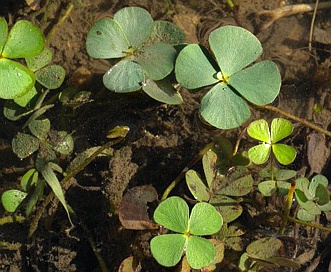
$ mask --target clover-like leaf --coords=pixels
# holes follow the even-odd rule
[[[284,165],[287,165],[293,162],[296,156],[296,151],[293,147],[283,144],[282,144],[276,143],[278,144],[273,144],[272,147],[273,154],[274,154],[278,162]]]
[[[281,118],[276,118],[272,120],[271,127],[271,143],[276,143],[285,138],[289,136],[293,131],[293,126],[291,122],[285,119]]]
[[[21,159],[26,158],[39,149],[39,147],[40,141],[35,137],[28,134],[23,133],[19,133],[13,138],[12,143],[12,148],[14,153]]]
[[[208,240],[204,238],[193,236],[189,236],[188,239],[186,246],[186,257],[189,264],[191,268],[198,269],[209,265],[212,261],[215,255],[215,248],[213,244]]]
[[[269,144],[264,143],[254,146],[248,150],[248,155],[252,162],[256,164],[264,164],[268,159],[270,155],[271,149],[271,145]]]
[[[279,92],[281,84],[280,74],[275,64],[271,62],[266,61],[247,67],[261,55],[262,49],[260,42],[253,34],[242,28],[234,26],[224,26],[212,31],[209,37],[209,42],[211,50],[216,59],[217,65],[209,52],[199,45],[189,45],[180,51],[176,61],[175,72],[177,80],[184,87],[190,89],[195,89],[217,83],[204,97],[201,102],[200,108],[200,112],[205,121],[214,126],[221,129],[229,129],[237,127],[246,122],[250,115],[250,111],[246,102],[241,96],[253,103],[259,105],[264,105],[272,102],[277,96]]]
[[[3,193],[1,197],[1,200],[2,204],[6,211],[11,212],[15,212],[16,210],[27,195],[27,193],[19,190],[13,189],[12,190],[8,190]]]
[[[44,67],[35,72],[36,80],[42,85],[48,89],[56,89],[60,87],[64,80],[65,76],[65,71],[63,67],[59,65],[50,65],[45,67]]]
[[[207,187],[206,186],[202,180],[199,174],[195,171],[191,169],[192,170],[187,171],[185,175],[187,185],[190,191],[195,198],[200,201],[208,201],[210,198],[210,194]]]
[[[247,128],[247,132],[249,136],[260,141],[267,143],[271,143],[270,137],[269,126],[266,120],[262,119],[258,119],[260,120],[253,121]]]
[[[43,51],[39,54],[35,56],[25,58],[28,68],[34,72],[44,67],[51,62],[51,61],[53,57],[52,51],[49,48],[45,47]]]
[[[154,213],[154,219],[158,224],[162,225],[168,229],[177,232],[182,233],[186,232],[188,228],[189,212],[189,208],[186,202],[182,198],[174,196],[167,199],[159,204]]]
[[[3,48],[7,39],[8,31],[8,25],[5,19],[6,18],[0,17],[0,56],[3,50]]]

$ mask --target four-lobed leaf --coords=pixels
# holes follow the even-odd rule
[[[250,111],[247,103],[245,99],[254,104],[259,105],[264,105],[272,102],[277,96],[279,92],[281,84],[280,74],[275,63],[268,61],[264,61],[249,66],[262,54],[262,47],[258,39],[250,32],[240,27],[232,26],[225,26],[212,31],[209,37],[209,43],[211,50],[215,56],[216,62],[212,59],[211,55],[202,45],[192,44],[185,47],[179,54],[176,61],[175,72],[177,80],[184,87],[190,89],[195,89],[210,85],[214,85],[202,99],[200,107],[200,114],[210,124],[218,128],[225,129],[229,129],[237,127],[246,122],[250,115]]]
[[[248,135],[253,138],[263,142],[263,143],[253,147],[248,150],[248,154],[251,161],[257,164],[261,164],[265,163],[268,159],[270,155],[271,151],[280,164],[287,165],[293,162],[296,156],[296,152],[294,148],[285,144],[277,143],[281,140],[285,138],[291,134],[293,130],[293,126],[291,122],[285,119],[281,118],[276,118],[272,120],[270,132],[268,123],[263,119],[258,120],[254,121],[248,126],[247,131]]]
[[[174,196],[167,199],[160,203],[154,213],[154,220],[159,224],[177,233],[173,234],[166,234],[159,236],[153,238],[150,243],[151,251],[155,259],[162,265],[168,267],[176,265],[180,260],[185,251],[188,263],[192,268],[197,269],[207,266],[212,262],[215,255],[215,249],[213,244],[208,240],[198,236],[211,235],[219,231],[223,223],[222,217],[213,206],[207,203],[199,203],[195,205],[189,216],[189,208],[187,204],[182,198]]]

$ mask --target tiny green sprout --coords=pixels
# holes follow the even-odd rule
[[[296,181],[295,196],[300,208],[297,214],[297,218],[304,221],[311,221],[315,219],[316,215],[320,215],[322,211],[326,212],[331,210],[331,203],[328,188],[329,181],[325,176],[321,175],[316,175],[310,181],[306,178],[298,178]]]
[[[263,142],[263,143],[253,147],[248,150],[249,157],[253,163],[258,164],[262,164],[266,162],[271,154],[271,149],[273,154],[277,160],[280,164],[287,165],[293,162],[296,156],[296,151],[293,147],[283,144],[277,143],[281,140],[287,137],[291,134],[293,130],[293,126],[291,122],[285,119],[281,118],[274,118],[271,124],[271,128],[269,131],[269,126],[267,122],[263,119],[258,120],[254,121],[248,126],[247,131],[248,135],[253,138]]]
[[[154,220],[159,224],[176,233],[161,235],[153,238],[150,243],[151,251],[154,258],[162,265],[168,267],[176,265],[180,260],[185,251],[187,261],[191,268],[198,269],[210,265],[215,256],[215,249],[212,242],[199,236],[211,235],[217,233],[221,229],[223,222],[222,216],[216,210],[213,206],[207,203],[198,203],[193,208],[189,216],[189,208],[186,202],[180,197],[175,196],[167,199],[160,203],[154,213]]]
[[[203,46],[196,44],[190,44],[180,51],[175,64],[175,72],[177,81],[184,87],[188,89],[196,89],[207,86],[214,85],[206,94],[202,99],[199,111],[204,120],[216,127],[222,129],[229,129],[237,127],[241,125],[247,121],[250,115],[250,111],[247,103],[245,99],[254,104],[259,105],[264,105],[272,102],[277,96],[279,92],[281,84],[281,78],[276,64],[270,61],[264,61],[251,65],[262,54],[262,46],[258,39],[250,32],[240,27],[232,26],[223,26],[212,31],[209,37],[209,45],[216,59],[216,63],[210,54]]]
[[[31,57],[41,53],[44,47],[44,39],[40,29],[33,25],[32,23],[25,20],[21,20],[16,22],[8,33],[8,26],[6,20],[2,17],[0,17],[0,79],[1,77],[0,86],[0,98],[7,99],[13,99],[21,96],[30,90],[35,85],[35,75],[29,68],[14,60],[22,58]]]
[[[170,74],[173,69],[177,52],[174,46],[184,41],[185,35],[179,28],[170,22],[160,21],[153,21],[152,17],[146,10],[139,7],[126,7],[115,13],[113,19],[109,18],[102,18],[93,25],[88,34],[86,44],[88,54],[93,58],[104,59],[112,58],[121,59],[103,75],[103,82],[106,88],[114,92],[123,93],[138,91],[142,88],[148,95],[157,100],[170,104],[180,104],[182,101],[180,94],[168,83],[164,79]]]

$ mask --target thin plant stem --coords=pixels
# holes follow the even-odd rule
[[[199,153],[180,173],[166,189],[163,194],[161,201],[163,201],[167,198],[170,193],[179,183],[184,177],[187,171],[196,163],[203,157],[203,155],[215,145],[215,141],[213,141],[205,146]]]
[[[331,138],[331,132],[325,129],[324,129],[317,125],[304,119],[300,118],[282,110],[276,107],[269,105],[265,105],[261,106],[255,106],[262,109],[266,109],[272,111],[276,113],[284,116],[288,118],[298,122],[302,124],[307,127],[324,134]]]
[[[294,179],[291,183],[291,186],[288,192],[287,198],[285,206],[285,209],[281,217],[282,217],[282,222],[281,227],[279,231],[280,234],[284,234],[284,232],[289,216],[290,211],[292,206],[292,202],[295,188],[295,181]]]
[[[53,27],[49,33],[48,34],[45,40],[46,40],[46,44],[49,44],[52,38],[56,32],[59,28],[64,22],[68,17],[73,9],[74,8],[74,4],[72,3],[70,3],[67,7],[64,14]]]
[[[310,27],[309,40],[308,44],[308,48],[311,53],[312,50],[312,41],[313,37],[314,27],[316,16],[317,11],[319,3],[319,0],[316,0],[314,9],[312,18]]]
[[[296,219],[289,216],[288,215],[287,220],[293,222],[297,224],[311,227],[326,231],[331,232],[331,228],[325,227],[318,224],[310,223],[312,222],[307,222]]]

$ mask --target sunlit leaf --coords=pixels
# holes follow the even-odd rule
[[[188,239],[186,247],[186,257],[189,264],[191,268],[198,269],[207,266],[211,263],[214,258],[215,254],[215,248],[213,244],[208,240],[204,238],[193,236],[189,236]]]
[[[53,56],[52,52],[49,48],[45,47],[43,51],[39,54],[35,56],[25,58],[28,68],[35,72],[36,71],[44,67],[51,62]]]
[[[269,126],[266,120],[262,119],[261,119],[251,122],[247,128],[247,132],[249,136],[260,141],[267,143],[271,143],[270,137]]]
[[[3,193],[1,197],[1,200],[2,204],[6,211],[11,212],[15,212],[16,210],[27,195],[28,194],[19,190],[11,189],[13,190],[8,190]]]
[[[173,45],[177,45],[184,42],[185,40],[185,35],[183,31],[176,25],[170,22],[166,21],[156,21],[155,20],[153,29],[148,39],[147,44],[150,44],[158,42],[164,42]]]
[[[1,56],[3,48],[7,39],[8,31],[8,26],[6,20],[5,21],[4,17],[0,17],[0,56]]]
[[[281,140],[285,138],[290,135],[293,131],[293,126],[291,122],[285,119],[281,118],[276,118],[272,120],[271,127],[271,141],[272,143],[276,143]]]
[[[210,195],[206,186],[202,180],[201,179],[200,175],[195,171],[191,169],[192,170],[187,171],[185,175],[187,185],[190,191],[195,198],[200,201],[204,201],[206,202],[209,200],[210,196]]]
[[[256,164],[261,164],[265,163],[268,159],[271,151],[271,146],[272,145],[263,143],[255,146],[254,146],[248,150],[248,155],[251,161]]]
[[[276,143],[278,144],[273,144],[272,147],[273,152],[278,162],[284,165],[287,165],[293,162],[296,156],[296,151],[293,147],[283,144]]]

